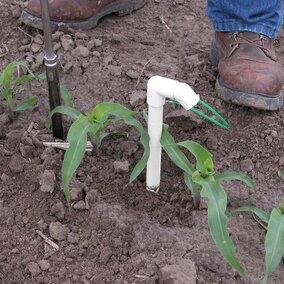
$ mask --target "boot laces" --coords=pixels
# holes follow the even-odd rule
[[[268,37],[265,36],[261,34],[256,34],[255,38],[251,39],[252,38],[247,38],[244,34],[243,36],[243,32],[236,32],[232,33],[232,35],[234,38],[235,41],[236,42],[231,44],[231,48],[232,48],[230,52],[229,57],[242,45],[248,45],[253,46],[257,48],[260,48],[264,53],[267,56],[273,60],[276,61],[276,59],[271,52],[272,51],[263,44],[265,44],[264,42],[268,40]]]

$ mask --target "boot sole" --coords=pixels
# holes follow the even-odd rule
[[[97,24],[99,20],[105,16],[113,13],[117,13],[120,17],[129,14],[135,10],[142,8],[146,4],[147,0],[138,0],[130,4],[125,2],[125,0],[118,0],[107,5],[100,11],[93,16],[85,20],[81,21],[64,21],[64,25],[65,24],[71,27],[82,29],[89,29],[93,27]],[[42,30],[42,20],[41,18],[31,14],[27,11],[23,11],[21,15],[20,20],[27,25]],[[52,31],[56,31],[58,27],[58,24],[63,21],[59,21],[51,20],[50,22]]]
[[[281,91],[276,96],[272,97],[264,95],[265,94],[244,92],[232,89],[226,86],[220,76],[218,76],[215,85],[215,89],[219,97],[226,102],[231,103],[242,106],[245,106],[258,109],[272,111],[279,110],[283,104],[284,96],[284,91],[282,87]],[[219,55],[217,46],[214,40],[211,45],[210,54],[210,60],[213,66],[217,68],[219,61]]]

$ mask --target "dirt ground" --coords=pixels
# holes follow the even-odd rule
[[[51,283],[142,284],[215,283],[258,283],[264,273],[264,241],[265,231],[251,215],[242,214],[230,219],[229,229],[237,249],[237,254],[248,272],[243,279],[227,265],[215,246],[208,231],[206,205],[203,201],[199,210],[194,209],[191,197],[183,182],[182,174],[164,155],[162,167],[162,182],[159,194],[155,195],[145,190],[145,173],[131,185],[126,187],[131,170],[143,153],[137,134],[129,128],[123,128],[127,135],[106,139],[99,150],[87,155],[72,184],[72,202],[74,208],[67,210],[61,187],[60,167],[63,155],[62,151],[44,147],[41,142],[53,140],[51,133],[43,127],[49,108],[45,82],[34,82],[18,89],[17,99],[32,94],[40,96],[39,106],[20,114],[13,123],[7,122],[7,110],[4,103],[0,102],[0,283]],[[176,115],[179,107],[167,105],[165,113],[172,133],[177,141],[192,139],[206,146],[213,154],[217,172],[228,171],[243,171],[255,180],[257,188],[257,196],[251,196],[247,187],[240,183],[225,184],[229,199],[230,208],[247,205],[255,205],[269,212],[276,207],[283,196],[283,182],[276,173],[284,170],[284,111],[266,112],[225,104],[217,96],[214,90],[214,83],[217,73],[210,63],[208,54],[213,33],[206,15],[206,1],[180,0],[151,0],[140,10],[125,17],[109,16],[100,21],[96,28],[88,31],[69,30],[64,27],[54,35],[55,48],[60,59],[60,80],[72,93],[75,105],[80,111],[89,111],[95,104],[105,101],[117,102],[139,111],[148,108],[145,101],[147,80],[153,75],[161,75],[189,83],[204,101],[208,102],[230,121],[230,129],[224,130],[208,122],[197,120],[189,115]],[[0,69],[13,60],[26,60],[35,72],[42,72],[43,45],[41,32],[22,25],[18,19],[23,3],[19,1],[0,0]],[[284,268],[282,263],[268,281],[272,284],[284,283]],[[280,59],[284,63],[283,33],[276,42]],[[39,233],[54,241],[59,246],[58,251],[46,243]],[[123,162],[121,168],[117,168],[117,161]]]

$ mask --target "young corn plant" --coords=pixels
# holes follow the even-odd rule
[[[245,270],[238,260],[236,254],[234,245],[227,230],[228,218],[226,213],[227,205],[227,195],[221,184],[222,181],[239,180],[244,182],[255,191],[255,186],[252,180],[242,173],[230,172],[226,172],[219,174],[215,174],[214,169],[214,165],[211,154],[207,150],[197,143],[193,141],[185,141],[176,143],[173,137],[168,131],[168,126],[164,124],[161,140],[161,144],[163,149],[175,165],[183,170],[185,183],[191,192],[196,206],[198,205],[200,197],[206,198],[208,201],[208,223],[210,232],[214,241],[220,252],[228,263],[242,276],[245,274]],[[186,155],[182,152],[180,148],[184,148],[190,152],[196,159],[196,164],[195,166],[190,163]]]
[[[14,96],[16,88],[25,82],[36,79],[43,79],[44,75],[42,74],[37,76],[29,69],[25,62],[21,61],[13,61],[7,65],[0,75],[0,93],[3,97],[8,107],[10,120],[13,120],[15,112],[23,111],[35,105],[38,101],[38,96],[31,96],[28,98],[17,104],[15,103]],[[21,67],[26,70],[28,74],[23,75],[17,78],[13,77],[16,68]]]
[[[278,208],[273,209],[270,215],[258,208],[254,207],[241,207],[231,211],[228,216],[232,216],[240,212],[249,212],[255,214],[262,221],[267,224],[267,232],[265,238],[265,263],[266,269],[264,278],[261,280],[261,284],[267,283],[268,277],[273,273],[280,263],[282,258],[284,254],[284,199],[282,199]]]
[[[144,152],[142,157],[138,163],[135,166],[130,176],[130,183],[133,182],[146,166],[150,151],[149,146],[149,137],[147,132],[139,121],[134,118],[136,112],[130,110],[117,103],[113,103],[105,102],[106,103],[101,103],[95,106],[91,112],[84,114],[69,106],[60,106],[55,108],[48,116],[46,126],[50,127],[51,116],[55,113],[61,113],[69,116],[75,120],[69,129],[67,139],[69,143],[69,147],[64,156],[62,167],[62,176],[64,192],[68,206],[70,206],[70,193],[69,186],[72,178],[75,172],[81,163],[84,156],[87,144],[87,138],[89,137],[92,142],[98,147],[100,146],[104,138],[110,134],[106,130],[107,127],[113,124],[120,123],[124,123],[133,127],[137,130],[140,136],[140,141],[144,148]]]

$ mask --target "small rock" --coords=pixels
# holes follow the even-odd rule
[[[32,276],[36,276],[40,274],[41,272],[40,268],[38,264],[34,262],[30,262],[26,267],[26,269]]]
[[[37,223],[40,230],[41,231],[45,231],[46,230],[48,226],[47,223],[44,223],[46,222],[42,219]]]
[[[70,37],[72,36],[66,35],[65,35],[61,37],[61,44],[64,50],[67,51],[72,50],[74,47],[74,42],[72,38]]]
[[[137,107],[145,103],[146,98],[146,94],[145,91],[139,90],[135,90],[137,91],[133,91],[130,95],[130,105],[133,107]]]
[[[253,170],[254,168],[254,164],[251,159],[245,159],[247,160],[242,160],[240,163],[240,167],[242,171],[247,172],[249,172]]]
[[[95,47],[99,47],[102,46],[102,40],[98,39],[94,39],[93,42],[94,40]]]
[[[102,45],[102,41],[98,39],[94,39],[89,41],[88,40],[87,47],[90,51],[91,50],[95,47],[100,47]]]
[[[84,197],[83,186],[81,187],[77,187],[71,188],[70,193],[71,201],[78,201],[83,199]]]
[[[85,199],[85,206],[88,211],[91,207],[91,206],[95,206],[95,202],[96,203],[100,201],[100,195],[98,191],[96,190],[91,190],[87,192]]]
[[[113,56],[109,54],[107,55],[103,58],[103,61],[104,65],[108,65],[112,62],[113,58]]]
[[[35,63],[34,62],[34,56],[31,54],[27,54],[25,58],[26,62],[29,64]]]
[[[50,236],[54,239],[59,241],[66,240],[67,238],[67,236],[70,230],[69,229],[66,225],[64,225],[59,222],[51,222],[49,226],[49,230]]]
[[[114,161],[113,165],[116,173],[128,173],[129,171],[129,169],[130,165],[128,161]]]
[[[112,251],[110,247],[103,247],[100,253],[99,259],[99,263],[106,264],[112,255]]]
[[[46,271],[49,270],[50,266],[50,263],[46,260],[42,259],[44,260],[39,260],[38,264],[40,268],[42,271]]]
[[[38,44],[40,45],[43,45],[43,39],[42,35],[38,34],[34,37],[33,42]]]
[[[18,19],[21,15],[21,10],[20,6],[16,5],[11,5],[11,8],[12,16],[14,19]]]
[[[41,48],[41,45],[36,43],[33,43],[31,46],[31,50],[33,53],[37,53]]]
[[[279,159],[278,164],[279,162],[279,166],[283,166],[284,164],[284,155],[282,155]]]
[[[139,148],[137,143],[133,141],[122,141],[120,147],[123,153],[124,158],[125,157],[129,157],[137,152],[138,148]]]
[[[40,65],[43,64],[44,58],[44,54],[45,53],[41,52],[40,53],[36,55],[35,59],[35,63]]]
[[[78,244],[79,240],[79,234],[71,232],[67,234],[69,235],[68,236],[67,238],[68,242],[69,242],[73,244]]]
[[[130,70],[127,71],[126,74],[129,78],[134,79],[138,79],[140,75],[140,73],[138,71],[130,69]]]
[[[118,77],[121,77],[122,73],[122,69],[121,66],[110,65],[109,64],[108,69],[110,73],[110,75]]]
[[[52,34],[52,38],[54,41],[58,41],[64,34],[64,33],[60,31],[56,31],[56,32]]]
[[[115,43],[119,43],[125,41],[125,38],[120,34],[113,34],[111,40],[111,41]]]
[[[182,261],[180,261],[176,264],[171,265],[167,265],[160,269],[158,274],[159,276],[159,284],[196,284],[197,277],[195,265],[190,259],[186,259]]]
[[[14,247],[11,251],[12,254],[16,254],[20,253],[19,249],[15,248]]]
[[[55,43],[54,46],[54,51],[58,51],[61,47],[61,43],[59,42],[57,43]]]
[[[276,138],[278,134],[277,131],[273,130],[271,132],[271,136],[274,138]]]
[[[269,146],[273,141],[273,140],[272,136],[267,136],[265,139],[265,140]]]
[[[23,172],[25,164],[25,160],[18,154],[14,154],[16,155],[13,155],[11,159],[9,164],[8,165],[10,169],[14,174],[18,173]]]
[[[61,201],[58,201],[57,203],[52,206],[50,211],[51,215],[53,215],[60,220],[63,220],[65,216],[65,207]]]
[[[89,39],[89,36],[85,33],[80,32],[76,32],[75,34],[75,38],[80,39],[84,39],[85,40]]]
[[[207,148],[210,150],[216,150],[218,147],[218,138],[215,136],[212,135],[208,137],[206,143]]]
[[[53,171],[49,170],[45,170],[41,176],[41,177],[39,182],[41,186],[40,187],[40,191],[49,193],[48,192],[52,193],[54,191],[55,185],[56,177]]]
[[[84,57],[84,58],[89,56],[90,52],[89,49],[81,45],[79,45],[79,46],[72,50],[72,52],[71,52],[74,57]]]
[[[86,205],[84,201],[82,200],[79,201],[73,205],[73,208],[76,210],[81,211],[86,209]]]
[[[55,252],[56,254],[56,250],[49,245],[45,243],[44,246],[44,258],[46,258],[46,259],[53,255]]]
[[[11,177],[4,173],[1,175],[1,180],[3,184],[3,185],[8,186],[13,184],[13,181]]]

